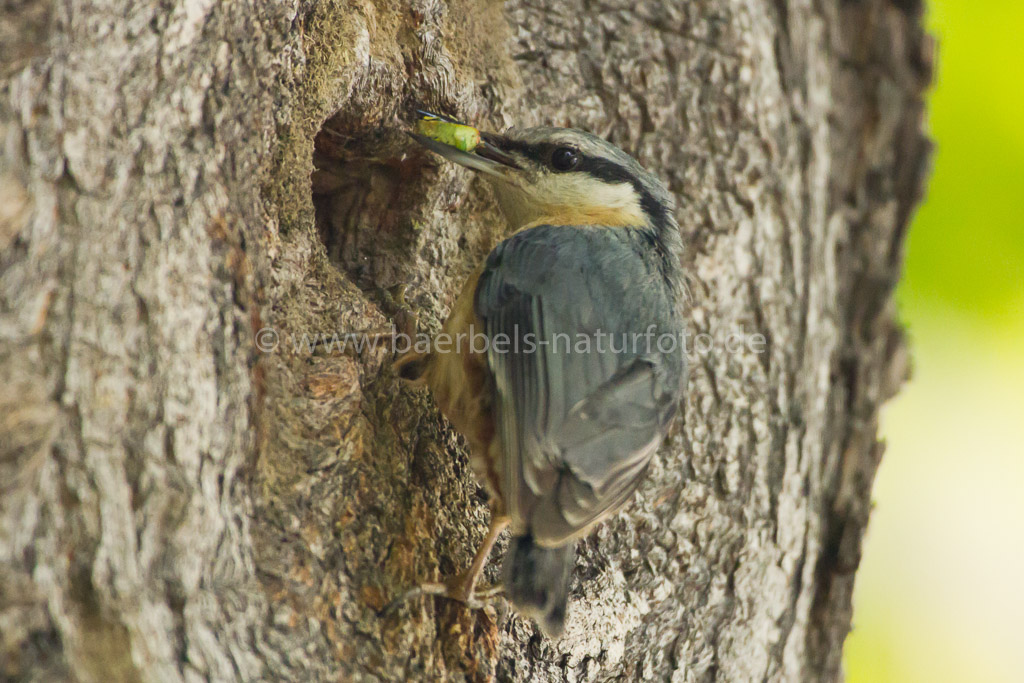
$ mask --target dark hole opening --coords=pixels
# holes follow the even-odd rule
[[[423,201],[429,188],[423,172],[425,157],[411,145],[408,137],[396,126],[367,127],[364,123],[339,114],[325,122],[315,139],[312,188],[317,228],[330,260],[365,292],[403,282],[403,269],[409,266],[416,246]]]

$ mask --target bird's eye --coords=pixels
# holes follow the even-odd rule
[[[575,149],[568,147],[560,147],[555,149],[552,155],[551,162],[552,167],[557,171],[568,171],[573,169],[579,163],[579,154]]]

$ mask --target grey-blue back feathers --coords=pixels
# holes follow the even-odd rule
[[[514,534],[531,536],[539,546],[552,547],[567,543],[616,510],[630,498],[666,432],[682,392],[685,364],[681,338],[683,327],[672,284],[642,231],[629,228],[541,226],[517,233],[491,252],[476,289],[475,310],[492,341],[500,334],[515,342],[503,351],[492,343],[487,359],[494,378],[494,404],[499,437],[504,452],[501,488]]]

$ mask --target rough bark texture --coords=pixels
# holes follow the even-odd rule
[[[840,675],[841,646],[851,623],[851,593],[881,448],[876,438],[878,408],[905,376],[907,360],[891,304],[908,220],[919,197],[928,146],[921,133],[922,93],[930,78],[930,51],[915,0],[512,0],[504,6],[490,0],[185,1],[4,2],[0,37],[0,678],[17,680],[506,679],[834,680]],[[394,287],[400,284],[423,329],[436,330],[466,273],[501,236],[496,210],[482,182],[415,149],[400,131],[417,102],[495,128],[546,122],[589,129],[610,138],[664,177],[678,197],[690,278],[692,332],[765,334],[765,353],[713,351],[696,356],[681,418],[631,507],[588,537],[579,550],[567,636],[550,642],[498,602],[483,612],[424,598],[383,619],[377,609],[416,582],[449,576],[467,564],[486,527],[487,509],[460,442],[425,394],[399,385],[385,349],[304,350],[302,334],[384,330],[401,309]]]

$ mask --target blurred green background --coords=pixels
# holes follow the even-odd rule
[[[938,39],[938,72],[930,100],[929,129],[937,147],[927,198],[910,230],[905,273],[898,294],[902,318],[908,330],[914,361],[914,378],[883,411],[883,437],[888,445],[874,489],[875,504],[855,593],[854,628],[844,651],[849,682],[858,683],[881,681],[1024,681],[1024,209],[1024,2],[1020,0],[928,0],[928,28]]]

